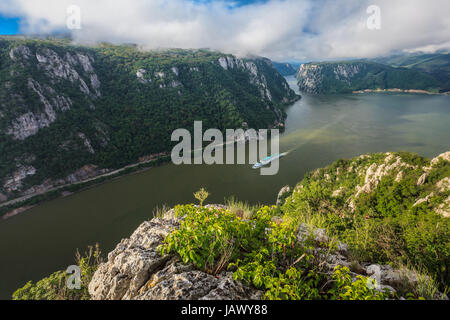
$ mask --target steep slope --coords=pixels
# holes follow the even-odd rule
[[[450,283],[450,275],[448,269],[450,261],[450,151],[430,160],[408,153],[385,153],[361,156],[351,160],[340,160],[329,166],[306,175],[303,181],[295,187],[291,196],[286,199],[282,210],[288,215],[294,216],[326,229],[331,233],[350,246],[354,259],[382,262],[387,262],[414,267],[420,270],[425,270],[445,287]]]
[[[450,55],[446,52],[441,53],[424,54],[422,53],[408,54],[403,54],[373,59],[373,61],[393,66],[394,67],[401,67],[418,70],[428,73],[438,80],[441,84],[441,91],[447,92],[450,91]]]
[[[262,58],[240,59],[230,55],[202,50],[178,50],[143,52],[132,46],[111,46],[85,47],[75,46],[63,40],[59,41],[0,39],[0,164],[0,201],[20,195],[93,176],[137,161],[139,157],[169,151],[172,145],[170,138],[173,130],[179,128],[192,129],[194,120],[203,120],[203,126],[222,129],[246,126],[253,128],[265,128],[276,127],[284,120],[285,114],[282,107],[298,98],[281,75],[274,69],[270,60]]]
[[[312,63],[302,64],[297,75],[298,84],[302,92],[317,94],[347,93],[357,91],[369,89],[373,90],[380,89],[423,90],[438,92],[441,87],[441,83],[432,76],[422,71],[403,68],[395,68],[390,66],[372,62],[364,61],[346,61],[347,62]]]

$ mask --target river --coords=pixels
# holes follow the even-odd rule
[[[74,263],[74,254],[77,248],[83,250],[90,244],[99,243],[104,253],[109,252],[123,238],[129,236],[136,227],[146,219],[150,219],[154,208],[163,204],[170,205],[193,202],[192,193],[204,186],[211,194],[208,203],[222,203],[225,197],[235,196],[239,199],[254,203],[273,204],[280,188],[288,184],[292,186],[301,180],[306,172],[327,165],[340,158],[350,158],[367,152],[412,151],[429,158],[450,150],[450,96],[410,94],[384,94],[372,93],[323,96],[305,96],[287,110],[286,132],[280,137],[280,152],[291,152],[280,161],[279,174],[272,176],[260,176],[258,170],[252,170],[250,165],[187,165],[177,166],[168,164],[139,173],[122,177],[69,196],[44,203],[12,218],[0,223],[0,299],[8,299],[16,288],[23,286],[29,280],[37,280],[55,271],[63,269]],[[289,84],[295,88],[295,77],[288,77]]]

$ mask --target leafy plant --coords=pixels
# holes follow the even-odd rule
[[[183,217],[180,227],[169,235],[160,249],[162,254],[166,253],[175,252],[179,255],[184,263],[192,263],[200,269],[215,274],[219,273],[226,266],[228,261],[235,260],[240,254],[240,248],[243,247],[249,249],[258,242],[258,239],[262,237],[265,225],[263,221],[257,219],[255,226],[244,221],[228,210],[198,207],[191,205],[185,206],[177,206],[174,214],[178,217]]]
[[[313,254],[318,245],[322,247],[324,253],[329,249],[334,248],[334,244],[322,243],[318,244],[312,235],[301,240],[297,237],[299,222],[293,219],[285,219],[276,222],[272,220],[277,211],[275,207],[261,207],[249,220],[244,220],[237,216],[229,210],[199,207],[191,205],[175,207],[176,216],[182,217],[180,228],[171,233],[160,248],[161,254],[174,252],[178,254],[184,263],[191,263],[201,270],[216,275],[226,268],[233,271],[233,279],[239,280],[264,291],[264,299],[342,299],[347,298],[382,299],[386,297],[377,291],[362,286],[367,284],[365,277],[353,284],[348,278],[348,269],[335,271],[334,280],[338,284],[331,289],[327,287],[328,279],[321,266],[320,259]]]
[[[333,288],[328,291],[331,300],[385,300],[391,296],[390,290],[378,291],[376,288],[376,283],[374,279],[358,275],[355,281],[353,281],[350,275],[350,271],[347,267],[337,266],[334,271],[332,278],[334,282]]]

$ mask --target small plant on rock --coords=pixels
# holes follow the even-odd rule
[[[200,189],[200,190],[194,193],[194,197],[199,201],[200,206],[203,206],[203,202],[207,199],[210,194],[203,188]]]

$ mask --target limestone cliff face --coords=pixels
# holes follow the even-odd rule
[[[58,111],[63,112],[70,110],[73,104],[69,94],[58,90],[58,85],[64,85],[67,81],[91,102],[101,95],[100,88],[101,84],[91,64],[95,60],[90,56],[79,54],[72,54],[68,52],[63,56],[49,48],[31,49],[27,46],[21,45],[10,50],[9,56],[19,71],[11,71],[13,77],[26,76],[26,85],[25,90],[17,90],[11,86],[11,82],[6,82],[10,97],[22,103],[23,112],[14,112],[16,108],[7,111],[17,115],[11,122],[10,126],[6,128],[6,133],[11,135],[18,140],[23,140],[35,134],[41,129],[49,126],[56,121]],[[24,102],[23,95],[32,94],[37,97],[39,103],[32,108]],[[40,77],[39,81],[33,78],[31,70],[36,71]]]
[[[100,265],[89,285],[89,292],[93,300],[173,300],[177,299],[184,300],[210,300],[225,299],[229,300],[258,299],[262,298],[262,292],[251,288],[233,280],[231,272],[223,272],[216,276],[211,275],[195,269],[193,265],[185,265],[174,255],[161,255],[158,248],[169,233],[180,226],[171,209],[163,218],[155,218],[140,225],[130,238],[122,240],[113,251],[108,254],[108,261]]]
[[[426,160],[420,164],[408,160],[408,156],[396,153],[382,153],[374,155],[362,155],[333,168],[318,169],[309,175],[311,180],[327,188],[330,196],[336,200],[336,205],[329,207],[332,211],[350,215],[354,214],[358,209],[360,202],[364,196],[373,195],[379,192],[381,187],[394,189],[401,184],[411,183],[418,190],[412,194],[410,199],[403,200],[409,205],[405,205],[404,211],[414,210],[421,206],[437,213],[446,218],[450,218],[450,198],[448,194],[450,190],[450,177],[445,169],[450,166],[450,151],[439,155],[431,160]],[[293,193],[301,193],[304,186],[301,182],[293,189]]]
[[[332,89],[327,87],[327,82],[332,82],[337,87],[344,85],[352,85],[352,79],[367,68],[363,63],[347,64],[341,64],[337,63],[333,64],[316,64],[312,63],[310,64],[302,64],[297,75],[298,83],[300,91],[313,94],[326,93]]]

